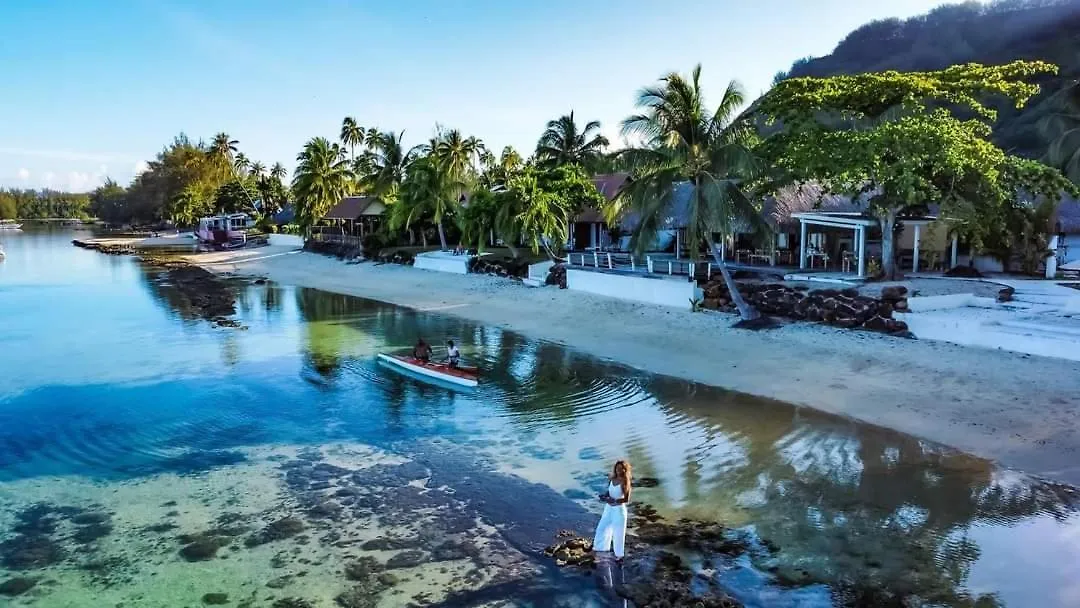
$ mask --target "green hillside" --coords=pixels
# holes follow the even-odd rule
[[[1017,59],[1044,60],[1062,67],[1060,76],[1043,80],[1043,94],[1021,112],[1006,106],[1000,106],[999,122],[995,129],[995,140],[1005,149],[1021,155],[1037,158],[1045,153],[1047,144],[1036,127],[1037,121],[1051,110],[1047,98],[1069,82],[1080,78],[1080,0],[1003,0],[986,4],[975,2],[942,6],[926,14],[906,20],[890,19],[871,22],[850,33],[829,56],[798,60],[787,73],[778,74],[777,78],[832,75],[887,70],[914,71],[936,70],[958,63],[1002,64]]]

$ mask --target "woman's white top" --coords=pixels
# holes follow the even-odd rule
[[[611,481],[609,481],[608,495],[614,500],[621,500],[624,496],[622,486]],[[606,505],[613,507],[620,507],[625,508],[626,504],[613,505]]]

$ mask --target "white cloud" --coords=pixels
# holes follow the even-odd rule
[[[55,178],[55,174],[51,171],[46,171],[43,175],[43,181],[46,186],[51,186]]]
[[[28,169],[24,168],[20,168],[17,172],[17,177],[22,181],[28,181],[30,177],[30,173]]]
[[[73,171],[68,174],[68,180],[66,190],[72,192],[86,192],[92,190],[102,183],[102,179],[101,174],[97,173],[91,174],[84,172]]]
[[[133,170],[134,175],[138,175],[146,171],[149,167],[147,161],[140,160],[135,163]]]

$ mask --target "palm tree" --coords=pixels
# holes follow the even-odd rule
[[[251,175],[255,177],[262,177],[266,172],[266,168],[264,164],[258,161],[250,163],[248,168]]]
[[[437,228],[442,250],[448,249],[443,222],[445,218],[456,210],[460,195],[466,190],[466,184],[454,178],[447,169],[447,165],[433,155],[426,155],[418,158],[409,165],[406,179],[402,182],[399,200],[395,203],[391,218],[391,229],[403,228],[407,229],[416,221],[424,217],[431,217]]]
[[[1080,184],[1080,81],[1075,81],[1059,90],[1051,100],[1054,110],[1040,121],[1039,128],[1050,143],[1044,160],[1050,165],[1058,168],[1074,183]]]
[[[303,150],[297,157],[298,165],[293,178],[292,187],[296,202],[296,217],[300,225],[308,229],[320,220],[329,210],[335,204],[348,194],[353,178],[352,171],[341,147],[321,137],[316,137],[306,143]]]
[[[457,179],[464,179],[475,173],[480,154],[484,149],[483,144],[475,136],[464,137],[459,130],[454,129],[440,133],[436,140],[432,142],[433,151],[436,158],[450,175]]]
[[[276,162],[270,170],[270,177],[279,180],[283,180],[286,175],[287,175],[287,171],[284,167],[280,162]]]
[[[365,130],[357,124],[356,120],[352,117],[345,117],[342,124],[340,135],[340,139],[342,144],[349,147],[351,158],[355,160],[355,149],[357,145],[363,145],[365,138]]]
[[[232,162],[233,155],[237,152],[238,141],[231,139],[227,133],[219,132],[214,138],[209,149],[209,154],[218,160]]]
[[[233,163],[234,174],[243,174],[247,173],[249,168],[251,165],[251,161],[242,153],[237,153],[234,158]]]
[[[558,166],[566,164],[577,164],[588,170],[592,170],[596,161],[603,155],[603,149],[610,144],[605,137],[597,132],[600,128],[599,121],[589,121],[580,132],[575,121],[574,112],[549,122],[537,145],[536,156],[545,166]]]
[[[744,122],[731,120],[745,101],[739,83],[731,81],[717,109],[708,111],[700,84],[701,68],[700,63],[687,79],[675,72],[661,78],[658,85],[644,88],[639,94],[637,105],[644,112],[627,118],[622,125],[623,134],[641,137],[646,146],[627,150],[625,156],[631,167],[633,176],[607,211],[611,218],[627,208],[640,217],[633,238],[633,247],[641,253],[653,242],[666,217],[670,215],[679,196],[686,196],[686,228],[691,254],[696,259],[701,242],[706,242],[743,320],[757,319],[761,315],[744,301],[713,240],[714,233],[733,234],[736,228],[748,227],[754,230],[766,230],[766,226],[756,206],[744,190],[745,184],[760,173],[760,164],[750,149],[751,133]]]
[[[385,204],[393,201],[406,175],[407,170],[415,155],[415,150],[405,150],[402,143],[403,133],[397,134],[393,132],[373,133],[369,131],[364,141],[370,149],[355,164],[366,173],[359,175],[365,188],[375,197],[379,199]]]
[[[548,241],[565,242],[568,237],[568,221],[571,215],[570,201],[565,201],[544,190],[539,181],[537,171],[533,166],[527,168],[509,178],[504,192],[498,194],[500,201],[494,223],[496,231],[511,250],[513,256],[518,257],[514,245],[524,240],[535,254],[542,248],[552,258],[556,257],[548,245]]]

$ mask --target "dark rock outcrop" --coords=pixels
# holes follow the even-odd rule
[[[808,291],[777,283],[738,283],[740,294],[759,311],[767,315],[820,323],[843,328],[856,328],[893,334],[907,331],[906,324],[893,318],[893,311],[907,310],[906,288],[899,286],[884,287],[881,299],[861,295],[854,289],[824,289]],[[725,283],[720,279],[703,284],[704,297],[701,308],[731,312],[737,312]]]

